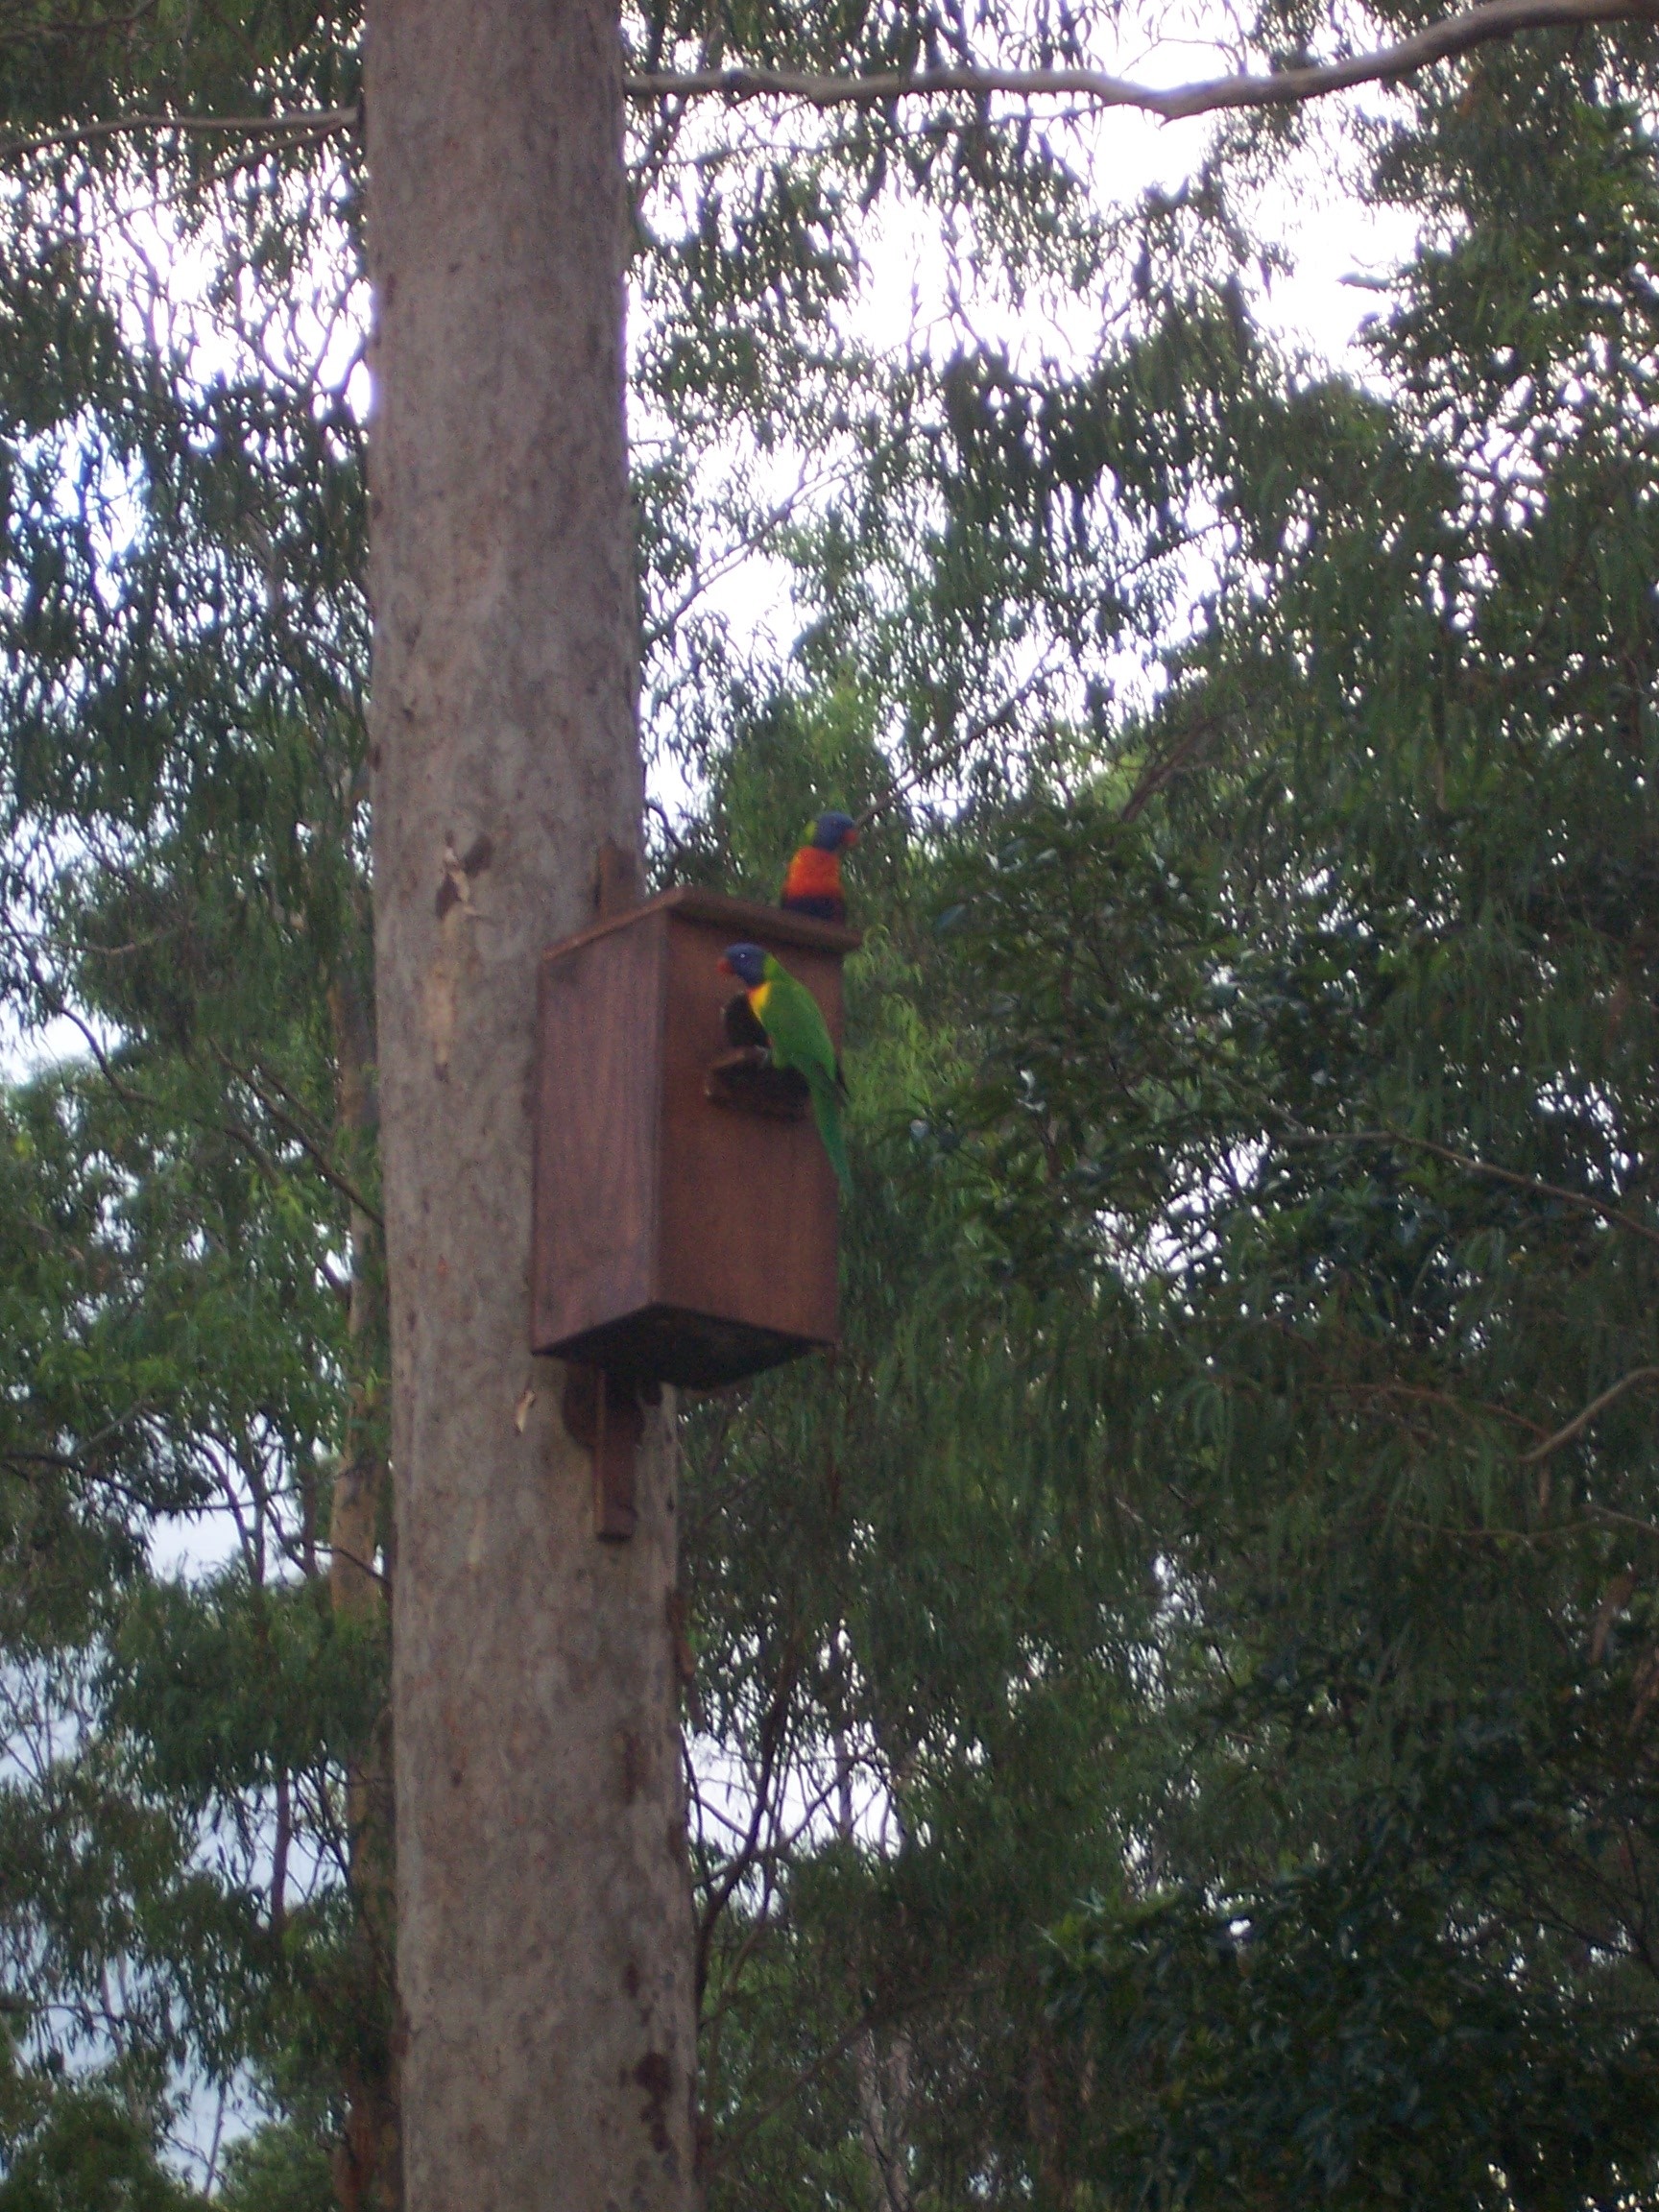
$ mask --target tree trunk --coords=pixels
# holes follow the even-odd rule
[[[334,2185],[341,2212],[401,2212],[400,2140],[394,1977],[395,1869],[391,1713],[379,1714],[362,1758],[348,1767],[346,1796],[348,1864],[353,1914],[349,1997],[355,2008],[354,2032],[342,2039],[345,2132],[332,2156]],[[330,1509],[328,1582],[333,1612],[340,1621],[377,1628],[383,1624],[387,1587],[378,1569],[387,1471],[373,1383],[385,1357],[384,1266],[377,1222],[355,1204],[350,1209],[349,1385],[347,1417]],[[367,1183],[377,1118],[373,1039],[364,999],[348,955],[328,992],[338,1094],[337,1137],[354,1183]]]
[[[674,1578],[673,1459],[661,1417],[640,1453],[637,1533],[611,1546],[592,1537],[589,1462],[561,1426],[561,1377],[526,1353],[533,1031],[539,950],[582,924],[600,842],[638,851],[640,805],[622,393],[622,181],[619,20],[609,0],[370,0],[367,105],[376,333],[371,473],[374,644],[372,744],[383,1179],[391,1296],[396,1577],[394,1691],[405,2197],[408,2212],[681,2210],[689,2202],[693,2046],[689,1917],[669,1598]]]
[[[871,2183],[871,2200],[876,2212],[911,2212],[907,2129],[910,2100],[911,2039],[903,2030],[892,2031],[890,2048],[883,2056],[873,2028],[860,2029],[853,2044],[862,2143]],[[845,1729],[837,1725],[833,1732],[836,1771],[836,1829],[844,1843],[851,1845],[856,1841],[851,1748]],[[849,1640],[844,1626],[838,1641],[843,1655],[849,1653]]]

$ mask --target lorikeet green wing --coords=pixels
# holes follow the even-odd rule
[[[833,1046],[822,1013],[813,996],[772,956],[767,956],[762,986],[752,997],[757,1013],[768,1034],[775,1065],[796,1069],[807,1081],[815,1121],[843,1190],[852,1187],[841,1117],[842,1079]]]
[[[813,995],[772,955],[750,944],[729,947],[720,965],[747,983],[749,1003],[767,1035],[774,1065],[796,1070],[806,1082],[816,1126],[843,1190],[851,1190],[852,1183],[842,1120],[843,1078],[825,1019]]]

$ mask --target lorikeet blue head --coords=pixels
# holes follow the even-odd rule
[[[762,948],[752,943],[738,943],[728,947],[718,964],[720,972],[734,975],[752,990],[763,982],[766,955]]]
[[[811,846],[826,852],[837,852],[856,844],[859,833],[853,818],[842,811],[831,810],[821,813],[816,819],[809,839]]]

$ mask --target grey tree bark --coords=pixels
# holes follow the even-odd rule
[[[691,2201],[692,1984],[670,1598],[675,1553],[672,1454],[660,1422],[640,1458],[637,1533],[608,1547],[591,1535],[588,1461],[560,1423],[560,1374],[526,1353],[533,1034],[537,952],[588,919],[592,864],[602,839],[637,850],[641,801],[624,436],[620,35],[612,0],[370,0],[366,96],[376,326],[371,474],[374,628],[372,742],[382,1159],[391,1301],[396,1579],[394,1689],[405,2199],[409,2212],[679,2212]]]

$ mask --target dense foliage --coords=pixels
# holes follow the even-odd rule
[[[1320,154],[1420,233],[1369,328],[1362,377],[1287,360],[1262,333],[1262,200],[1307,119],[1233,130],[1181,191],[1107,204],[1087,127],[964,107],[791,119],[664,105],[636,116],[636,447],[657,869],[767,896],[804,816],[830,800],[875,812],[852,874],[867,945],[852,972],[855,1158],[839,1355],[685,1408],[685,1651],[711,2206],[1411,2204],[1570,2209],[1659,2200],[1653,1727],[1659,1723],[1655,1095],[1656,232],[1650,35],[1599,32],[1494,48],[1329,130]],[[259,2212],[395,2200],[384,1769],[385,1491],[364,819],[360,204],[354,19],[303,9],[150,11],[124,27],[54,5],[0,39],[12,180],[0,215],[2,964],[12,1032],[60,1052],[0,1113],[0,1592],[8,1762],[0,1787],[0,2212],[223,2200]],[[1069,58],[1109,27],[1065,10],[982,23],[903,8],[631,20],[636,57],[891,66],[954,55]],[[940,236],[937,315],[882,336],[859,239],[914,219]],[[324,115],[270,133],[57,135],[65,121],[180,109]],[[745,562],[789,583],[787,636],[735,618]],[[1294,48],[1318,28],[1282,10],[1262,37]]]

